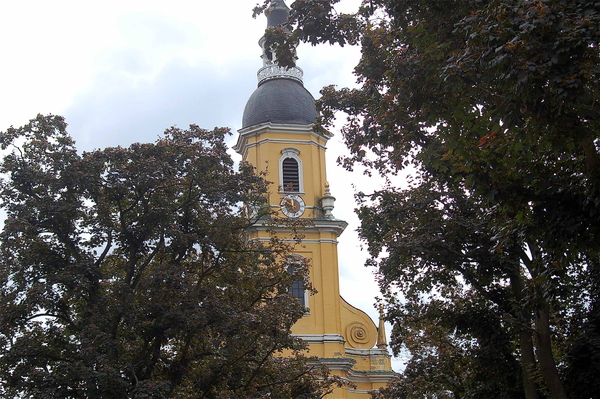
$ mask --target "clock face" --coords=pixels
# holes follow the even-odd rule
[[[291,195],[287,195],[282,198],[280,205],[282,211],[286,216],[294,218],[300,217],[304,213],[305,209],[305,204],[302,198],[297,195],[293,194]]]

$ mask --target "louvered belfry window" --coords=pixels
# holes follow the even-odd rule
[[[282,169],[283,177],[282,181],[283,185],[283,191],[288,192],[300,192],[299,172],[299,168],[297,160],[288,157],[283,160],[282,165]]]

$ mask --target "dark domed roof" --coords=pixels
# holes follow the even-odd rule
[[[280,124],[293,124],[306,125],[315,123],[316,117],[315,100],[308,90],[307,91],[301,83],[293,79],[281,78],[267,80],[261,83],[251,96],[246,105],[243,116],[242,128],[253,126],[262,123],[268,122]]]

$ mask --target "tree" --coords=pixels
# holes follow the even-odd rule
[[[293,280],[303,278],[306,268],[297,266],[295,274],[288,273],[290,247],[275,239],[265,244],[245,239],[252,220],[244,216],[242,204],[253,209],[262,206],[267,183],[245,164],[235,173],[223,140],[227,129],[204,130],[192,125],[187,131],[171,127],[155,144],[134,144],[127,148],[109,148],[78,154],[60,116],[39,116],[22,128],[11,128],[0,135],[3,150],[8,151],[0,168],[3,175],[0,196],[7,216],[0,240],[0,394],[4,397],[67,398],[258,398],[320,398],[330,387],[326,372],[301,354],[304,344],[290,335],[290,328],[303,313],[303,308],[288,292]]]
[[[517,360],[521,370],[519,384],[525,398],[596,398],[600,390],[591,371],[600,366],[599,292],[600,218],[600,118],[598,104],[600,68],[600,5],[593,0],[514,0],[367,0],[355,14],[337,14],[334,0],[298,0],[293,3],[289,29],[274,29],[268,41],[277,51],[279,61],[286,66],[294,62],[291,42],[360,44],[363,55],[355,70],[360,86],[356,89],[324,88],[320,102],[323,128],[327,128],[340,110],[349,116],[342,133],[352,155],[342,161],[351,169],[357,162],[387,175],[414,166],[416,179],[408,188],[398,188],[391,184],[379,192],[365,196],[359,212],[362,222],[361,233],[371,252],[371,264],[378,267],[397,346],[404,341],[415,355],[407,371],[435,367],[441,377],[449,376],[443,359],[465,354],[466,379],[485,371],[480,360],[485,355],[508,366]],[[460,383],[466,392],[452,392],[456,397],[480,397],[483,388],[465,380]],[[442,392],[452,391],[443,377],[435,383]],[[504,384],[514,380],[507,368],[502,366]],[[419,352],[433,354],[437,362],[425,362]],[[406,297],[406,303],[396,299],[395,290]],[[493,369],[482,380],[491,381]],[[443,351],[447,341],[453,350]],[[443,331],[433,325],[443,322]],[[421,334],[410,342],[404,339]]]
[[[535,366],[531,358],[534,349],[531,331],[531,316],[522,297],[519,284],[523,284],[518,261],[510,251],[497,252],[494,248],[494,236],[489,226],[493,224],[493,216],[470,196],[460,191],[446,190],[430,182],[399,193],[391,190],[372,196],[378,206],[363,206],[359,214],[362,222],[361,235],[370,237],[370,251],[378,256],[384,248],[391,254],[377,261],[382,274],[381,286],[391,306],[389,316],[394,320],[393,347],[398,352],[403,345],[413,354],[401,383],[403,389],[429,397],[433,392],[440,397],[451,393],[453,397],[482,397],[497,396],[509,398],[523,397],[522,381],[526,378],[536,381],[534,373],[528,374]],[[392,293],[400,289],[404,301],[398,301]],[[520,360],[514,349],[519,344]]]

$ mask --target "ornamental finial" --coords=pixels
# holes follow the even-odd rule
[[[322,208],[325,212],[324,217],[328,219],[334,219],[332,212],[334,208],[334,203],[336,199],[331,194],[330,187],[328,182],[326,182],[325,185],[324,194],[322,198],[321,197],[321,202]]]
[[[379,320],[378,335],[376,347],[380,349],[385,349],[388,347],[384,320],[384,309],[383,304],[379,304],[379,314],[380,312]]]
[[[263,66],[257,73],[259,87],[264,82],[268,80],[284,78],[285,79],[293,79],[303,84],[303,71],[297,67],[282,67],[277,65],[275,52],[270,47],[266,46],[266,40],[264,36],[258,41],[263,51],[262,57],[263,62]],[[267,29],[273,28],[285,24],[288,19],[290,10],[283,0],[272,0],[270,5],[265,13],[267,16]]]

